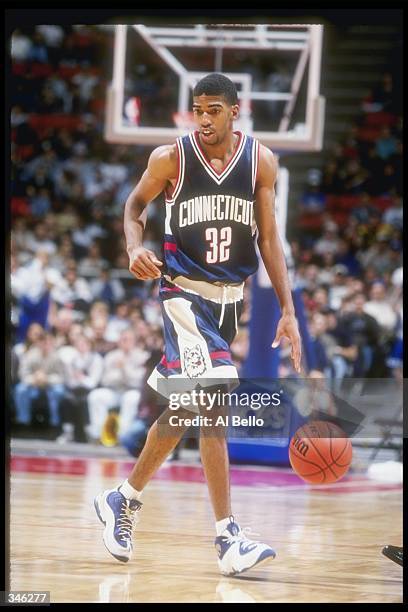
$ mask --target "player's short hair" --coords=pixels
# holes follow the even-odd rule
[[[238,97],[235,85],[230,79],[223,75],[218,73],[211,73],[200,80],[196,85],[193,91],[193,96],[208,95],[224,96],[224,97],[228,104],[233,105],[238,104]]]

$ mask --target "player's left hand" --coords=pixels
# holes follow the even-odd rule
[[[287,314],[282,316],[278,323],[275,339],[272,344],[272,348],[277,348],[279,345],[282,337],[287,337],[292,345],[291,357],[295,370],[300,374],[301,350],[301,341],[296,318],[294,314]]]

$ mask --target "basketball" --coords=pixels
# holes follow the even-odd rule
[[[291,465],[296,474],[305,481],[312,484],[331,484],[341,479],[348,472],[352,458],[352,446],[348,437],[338,426],[326,421],[316,421],[300,427],[292,437],[289,447],[289,457]]]

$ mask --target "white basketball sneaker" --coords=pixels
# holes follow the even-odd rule
[[[103,540],[107,549],[117,560],[125,563],[129,561],[132,555],[133,550],[132,539],[132,531],[135,525],[136,514],[141,508],[143,504],[139,501],[126,499],[118,489],[106,490],[95,498],[94,503],[95,509],[99,519],[105,526],[103,534]]]
[[[269,545],[248,539],[245,534],[246,529],[242,530],[237,523],[231,521],[221,535],[216,537],[215,541],[215,545],[218,555],[218,565],[222,574],[227,575],[233,575],[241,573],[249,569],[271,561],[275,558],[276,553]]]

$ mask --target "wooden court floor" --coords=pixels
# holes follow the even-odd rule
[[[234,485],[232,489],[233,507],[241,526],[250,526],[258,535],[253,537],[269,542],[276,549],[277,557],[272,563],[234,578],[219,575],[213,543],[214,524],[204,482],[183,481],[183,471],[173,466],[174,481],[168,477],[153,480],[143,494],[144,505],[137,530],[134,558],[127,564],[120,564],[109,555],[102,542],[102,526],[97,519],[93,507],[93,496],[104,489],[116,486],[123,480],[105,470],[90,469],[84,473],[44,473],[37,467],[32,471],[12,470],[10,484],[10,585],[12,590],[50,590],[52,602],[207,602],[211,603],[314,602],[402,602],[402,568],[380,555],[384,544],[400,545],[402,541],[402,491],[396,487],[360,486],[360,482],[315,489],[300,485],[276,486],[270,484]]]

